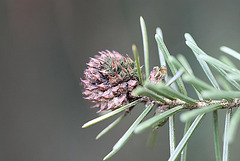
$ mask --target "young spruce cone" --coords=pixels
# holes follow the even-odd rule
[[[86,64],[89,66],[84,72],[85,80],[81,80],[85,90],[83,94],[87,95],[86,99],[96,103],[92,108],[100,108],[99,112],[105,110],[114,110],[122,106],[132,102],[138,98],[131,96],[131,92],[134,88],[140,84],[138,77],[135,62],[131,58],[127,56],[126,58],[117,52],[115,51],[110,52],[109,50],[99,52],[100,55],[96,55],[95,58],[90,58],[90,62]]]

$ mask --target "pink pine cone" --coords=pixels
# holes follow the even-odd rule
[[[131,58],[127,56],[125,57],[115,51],[110,52],[109,50],[99,52],[100,55],[96,55],[95,58],[90,58],[90,62],[86,64],[89,66],[84,72],[84,80],[81,80],[85,90],[83,93],[88,97],[84,98],[96,103],[92,108],[100,108],[99,112],[105,110],[114,110],[133,101],[138,98],[132,96],[131,93],[134,88],[140,84],[137,76],[137,72],[135,66],[135,62]]]

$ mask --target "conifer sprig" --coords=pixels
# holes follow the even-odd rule
[[[185,33],[186,44],[192,51],[210,82],[211,85],[198,78],[196,74],[192,71],[191,65],[184,56],[180,54],[175,57],[169,52],[164,42],[161,29],[157,27],[155,38],[158,46],[158,50],[160,61],[160,67],[154,67],[151,72],[149,68],[149,54],[147,34],[147,29],[144,19],[140,16],[140,22],[143,40],[144,62],[145,73],[142,72],[136,45],[132,46],[135,62],[129,56],[125,57],[117,52],[104,51],[94,58],[91,58],[87,68],[84,73],[86,78],[81,82],[86,90],[82,93],[87,95],[86,99],[96,103],[95,108],[99,108],[99,111],[110,110],[107,114],[103,115],[84,124],[83,129],[115,115],[119,113],[124,113],[97,135],[97,140],[108,132],[125,118],[134,106],[141,103],[146,107],[125,133],[114,146],[112,150],[103,160],[107,160],[120,150],[127,142],[133,133],[138,134],[148,129],[151,129],[152,143],[157,134],[156,130],[162,127],[167,120],[169,120],[169,136],[170,152],[169,161],[174,161],[181,153],[181,161],[187,161],[187,145],[191,137],[205,115],[212,112],[213,120],[213,129],[216,160],[220,161],[221,157],[225,161],[229,161],[229,144],[233,142],[240,120],[240,86],[239,82],[240,78],[240,71],[232,62],[229,58],[224,55],[219,58],[215,58],[209,55],[202,50],[190,34]],[[227,109],[223,142],[223,150],[221,154],[218,124],[218,110]],[[180,113],[180,121],[186,122],[183,136],[180,142],[176,146],[175,137],[175,118],[175,113]],[[238,60],[240,60],[240,54],[230,48],[223,46],[220,50]],[[198,96],[198,99],[193,99],[191,95],[188,95],[184,83],[191,84]],[[150,117],[147,115],[151,110],[155,110],[154,116]],[[219,75],[212,73],[211,69],[216,70]],[[167,68],[171,70],[172,78],[167,71]],[[236,112],[232,113],[232,108],[237,108]],[[190,111],[181,112],[184,108]]]

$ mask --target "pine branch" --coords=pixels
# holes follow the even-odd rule
[[[182,106],[184,110],[185,109],[191,109],[189,110],[195,109],[199,109],[212,105],[219,104],[221,107],[218,109],[230,109],[235,107],[239,107],[240,105],[240,98],[232,98],[232,100],[229,100],[229,101],[225,99],[219,100],[198,100],[194,103],[196,104],[191,104],[187,103],[182,100],[178,99],[174,100],[171,100],[164,98],[165,102],[164,103],[157,101],[155,102],[160,106],[164,106],[169,109],[173,108],[177,106]],[[142,102],[146,102],[146,99],[142,99]]]
[[[145,108],[126,132],[114,146],[112,150],[104,159],[105,160],[111,157],[121,149],[132,135],[134,133],[138,134],[147,129],[152,128],[152,134],[150,139],[151,145],[155,140],[157,129],[169,119],[169,133],[170,155],[169,161],[174,161],[181,153],[181,161],[186,161],[187,157],[187,145],[190,138],[196,129],[206,113],[213,112],[213,128],[215,152],[217,161],[221,160],[220,141],[218,131],[218,110],[227,109],[223,142],[223,147],[222,160],[229,161],[229,144],[232,143],[240,121],[240,107],[240,85],[238,81],[240,80],[240,71],[226,56],[222,56],[218,59],[210,56],[200,49],[196,42],[190,34],[185,34],[186,42],[196,57],[212,86],[198,78],[191,68],[191,66],[183,55],[178,55],[176,58],[170,54],[164,42],[161,29],[157,27],[155,38],[158,46],[158,50],[160,61],[160,67],[154,67],[152,71],[149,68],[149,54],[147,32],[144,19],[140,16],[140,21],[143,41],[145,73],[142,73],[137,49],[135,45],[132,46],[135,62],[128,57],[122,55],[115,51],[102,51],[87,63],[88,67],[84,72],[85,80],[81,80],[85,90],[83,94],[87,95],[86,99],[96,103],[92,108],[99,108],[99,112],[107,110],[109,112],[84,124],[83,128],[93,125],[119,113],[124,113],[103,130],[97,137],[97,139],[107,133],[123,119],[124,119],[135,105],[143,103]],[[184,109],[189,110],[180,115],[180,120],[186,123],[183,137],[177,146],[175,140],[175,114],[179,113]],[[238,60],[240,60],[240,53],[223,46],[220,50]],[[185,83],[192,85],[199,98],[195,99],[187,95],[187,91],[185,87]],[[155,112],[154,116],[144,121],[143,120],[153,108]],[[231,120],[232,108],[238,107]],[[173,75],[171,79],[167,72],[167,66]],[[212,68],[218,72],[218,75],[213,74],[211,70]],[[192,118],[196,119],[191,124]]]

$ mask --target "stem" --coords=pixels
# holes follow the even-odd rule
[[[145,88],[141,87],[137,87],[132,93],[132,94],[140,96],[141,94],[141,96],[145,96],[156,99],[157,100],[163,103],[166,101],[160,96],[154,92]]]
[[[115,110],[106,114],[96,118],[90,121],[89,121],[82,126],[82,128],[85,128],[95,124],[104,120],[117,114],[129,108],[134,106],[138,103],[139,103],[140,100],[136,100],[136,101],[130,103]]]
[[[204,108],[208,106],[212,106],[218,104],[222,107],[219,108],[215,107],[218,109],[232,108],[240,106],[240,98],[235,98],[230,101],[226,101],[225,99],[221,100],[210,100],[212,101],[204,100],[197,100],[195,105],[192,105],[183,101],[176,99],[178,100],[169,100],[165,99],[170,109],[171,108],[178,106],[183,106],[184,109],[200,109]],[[188,111],[184,113],[192,112],[193,111]],[[209,112],[212,110],[210,109],[211,110],[207,112]]]
[[[158,46],[158,50],[160,62],[161,67],[162,66],[166,66],[166,62],[163,54],[160,48]],[[156,34],[157,34],[162,38],[163,38],[162,31],[159,27],[156,29]]]
[[[164,43],[162,38],[157,34],[156,33],[155,38],[156,40],[159,48],[160,48],[162,52],[169,67],[173,75],[175,75],[177,71],[176,70],[176,66],[175,68],[174,63],[173,65],[169,59],[170,55],[170,54],[165,44]],[[179,79],[176,81],[180,91],[182,94],[187,95],[187,92],[183,83],[181,79]]]
[[[212,104],[214,105],[207,106],[200,109],[197,109],[185,112],[181,114],[180,119],[181,121],[185,122],[195,117],[200,114],[208,113],[209,112],[214,111],[221,108],[221,105],[219,104]]]
[[[144,110],[134,122],[126,132],[118,141],[114,146],[111,152],[105,157],[104,158],[103,160],[107,160],[108,159],[118,152],[129,139],[133,133],[133,132],[137,126],[144,118],[151,110],[153,107],[153,105],[149,105],[149,106],[144,109]]]
[[[170,157],[172,155],[175,149],[175,116],[173,115],[169,117],[169,134],[170,148]]]
[[[220,148],[219,135],[218,120],[218,111],[216,110],[214,111],[213,112],[213,118],[214,134],[214,145],[215,149],[216,161],[221,161],[221,152]]]
[[[137,70],[138,77],[141,84],[143,84],[141,70],[140,63],[139,59],[138,52],[137,48],[135,44],[132,45],[132,50],[135,58]]]
[[[125,117],[126,113],[124,114],[119,117],[113,122],[104,129],[96,136],[96,140],[103,136],[104,135],[114,127]]]
[[[239,125],[240,119],[240,108],[238,108],[232,117],[231,120],[229,127],[228,133],[228,137],[229,143],[233,142],[234,138],[236,134],[238,125]]]
[[[145,22],[142,16],[140,18],[140,22],[142,34],[143,41],[144,55],[145,69],[146,79],[148,79],[149,75],[149,55],[148,40],[146,26]]]
[[[175,107],[162,113],[151,118],[145,121],[137,126],[134,132],[137,134],[142,132],[148,128],[149,128],[156,125],[157,124],[163,120],[176,113],[180,112],[182,110],[182,106],[179,106]]]
[[[175,150],[173,154],[169,159],[168,161],[175,161],[178,156],[187,143],[190,138],[197,127],[205,114],[204,114],[197,116],[197,117],[192,124],[182,139],[179,143]]]
[[[225,123],[224,137],[223,150],[223,161],[229,161],[229,143],[227,137],[227,135],[229,127],[230,120],[232,111],[231,109],[228,109],[226,114]]]
[[[187,151],[187,143],[181,153],[181,161],[186,161]],[[189,128],[191,124],[191,121],[190,120],[186,122],[184,130],[184,135],[185,135]]]

